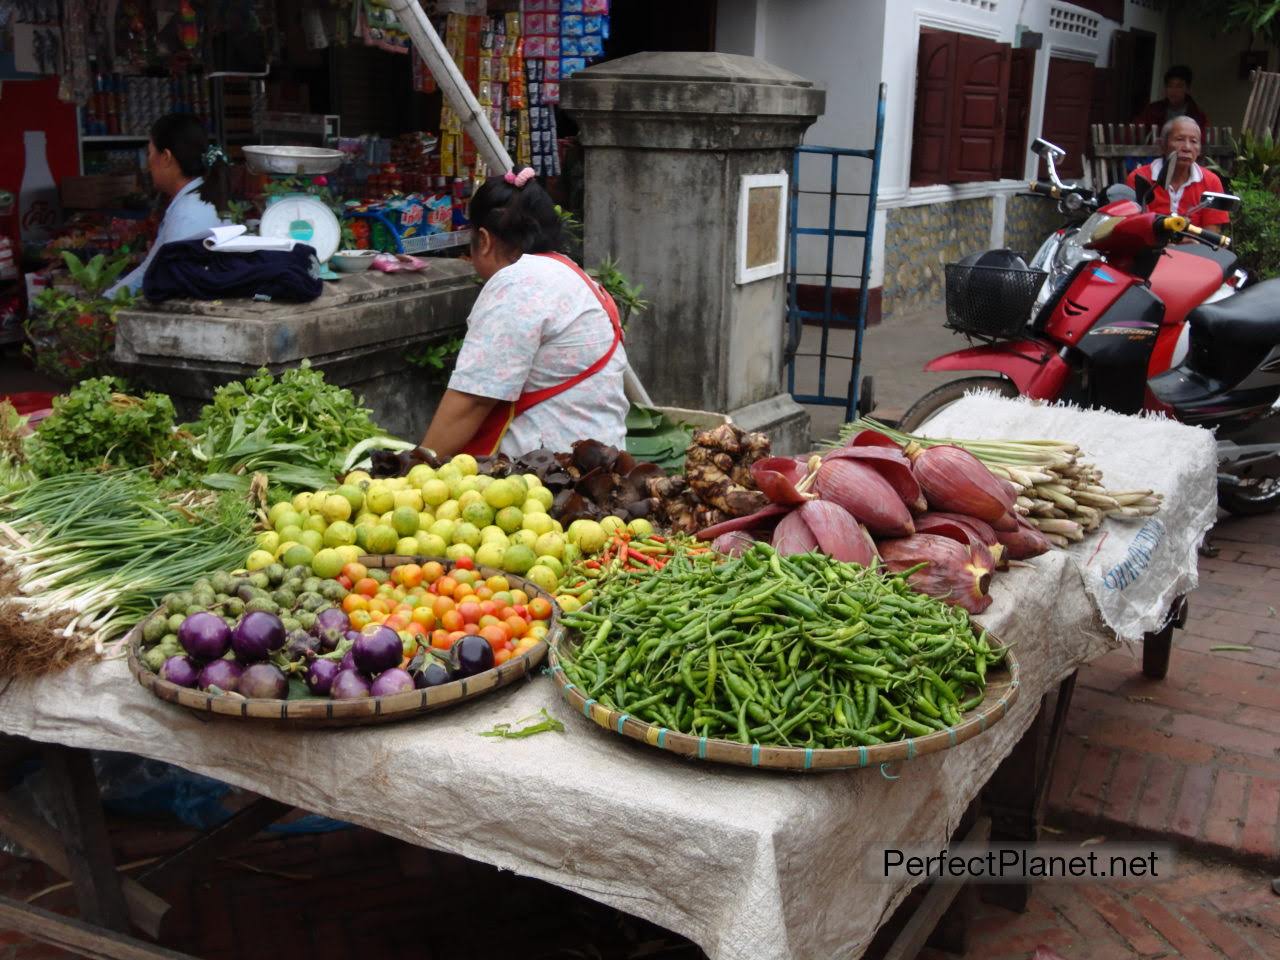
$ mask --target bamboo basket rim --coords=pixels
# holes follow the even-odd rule
[[[522,577],[487,567],[475,568],[483,576],[500,575],[508,578],[515,587],[552,602],[552,610],[547,637],[524,653],[486,671],[436,686],[388,696],[339,701],[318,697],[299,699],[251,699],[235,694],[212,694],[176,685],[154,673],[141,661],[141,631],[146,622],[160,613],[156,610],[130,631],[126,638],[128,668],[138,683],[160,699],[206,715],[280,725],[294,728],[358,726],[398,721],[468,701],[505,686],[533,672],[549,652],[550,646],[563,631],[559,607],[548,593]],[[393,555],[382,556],[368,555],[359,560],[368,567],[388,569],[404,563],[453,562],[440,557]]]
[[[558,647],[569,635],[562,629],[551,645],[549,671],[559,686],[562,696],[580,713],[607,731],[686,758],[763,769],[807,773],[864,768],[911,759],[946,750],[979,736],[1006,716],[1020,693],[1020,668],[1011,648],[1002,664],[988,672],[987,697],[977,708],[962,715],[960,725],[923,736],[876,745],[829,749],[748,744],[712,737],[698,737],[644,721],[587,697],[580,688],[569,679],[559,661]],[[988,630],[988,641],[1007,646]]]

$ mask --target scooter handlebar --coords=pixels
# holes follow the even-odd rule
[[[1062,192],[1057,187],[1052,184],[1039,181],[1031,181],[1028,186],[1029,191],[1036,194],[1049,197],[1056,199],[1060,198]]]
[[[1229,248],[1231,244],[1230,238],[1216,232],[1204,229],[1193,224],[1185,217],[1175,215],[1164,217],[1161,222],[1163,229],[1170,234],[1184,234],[1216,248]]]

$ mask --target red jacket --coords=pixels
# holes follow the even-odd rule
[[[1150,103],[1135,117],[1133,122],[1144,126],[1152,125],[1161,129],[1168,118],[1169,103],[1164,98]],[[1184,104],[1184,113],[1199,124],[1202,130],[1208,125],[1208,119],[1205,113],[1189,94]]]
[[[1177,209],[1173,209],[1173,197],[1162,187],[1155,185],[1153,199],[1148,206],[1148,211],[1156,213],[1179,213],[1183,215],[1199,202],[1204,192],[1224,192],[1219,176],[1195,163],[1192,169],[1191,179],[1185,184],[1180,192],[1176,191]],[[1202,209],[1190,215],[1191,224],[1202,227],[1212,227],[1229,223],[1229,214],[1209,209]],[[1157,159],[1132,171],[1126,181],[1129,186],[1136,189],[1136,178],[1140,175],[1150,182],[1155,184],[1164,160]]]

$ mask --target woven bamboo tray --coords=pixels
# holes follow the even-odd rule
[[[140,660],[142,622],[126,638],[129,668],[139,683],[158,698],[198,712],[235,719],[279,724],[297,728],[356,726],[399,721],[474,699],[510,684],[531,672],[546,657],[550,644],[562,631],[559,608],[547,593],[521,577],[488,568],[476,568],[483,576],[502,575],[531,597],[540,596],[552,602],[552,613],[547,637],[525,653],[483,673],[425,689],[384,697],[334,701],[326,698],[287,700],[248,699],[234,694],[212,694],[178,686],[151,672]],[[445,559],[420,556],[364,556],[360,562],[371,568],[389,569],[403,563],[424,563],[434,560],[448,564]]]
[[[979,707],[963,715],[959,726],[924,736],[877,745],[835,749],[804,748],[748,744],[716,738],[697,737],[651,724],[587,698],[579,687],[570,681],[560,665],[554,643],[550,653],[550,670],[564,697],[581,713],[606,730],[685,757],[750,767],[798,772],[812,772],[858,768],[911,759],[954,747],[981,734],[1003,718],[1017,698],[1020,685],[1018,664],[1011,650],[1000,667],[987,671],[986,699]],[[988,639],[997,645],[1000,641],[988,633]]]

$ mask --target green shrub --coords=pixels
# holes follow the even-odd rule
[[[1270,190],[1238,186],[1238,194],[1242,201],[1241,211],[1233,218],[1232,228],[1233,248],[1240,257],[1241,265],[1252,272],[1261,280],[1280,276],[1280,196]]]

